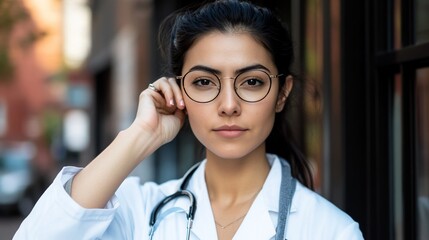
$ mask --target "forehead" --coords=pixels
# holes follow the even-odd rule
[[[249,33],[223,33],[215,31],[204,35],[197,39],[185,55],[182,73],[187,71],[195,65],[202,65],[217,69],[221,72],[226,72],[230,73],[238,69],[251,65],[260,64],[268,68],[273,73],[275,70],[274,62],[272,60],[272,56],[266,48]]]

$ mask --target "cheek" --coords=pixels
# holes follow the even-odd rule
[[[205,146],[207,146],[208,139],[210,131],[210,125],[208,119],[213,117],[206,114],[208,113],[202,111],[198,112],[199,111],[190,111],[192,112],[188,112],[188,119],[190,127],[194,135],[199,142]]]
[[[200,104],[198,104],[188,99],[185,99],[185,103],[188,117],[188,120],[192,130],[197,137],[199,135],[198,130],[200,129],[204,129],[202,126],[207,122],[207,118],[210,117],[207,112],[207,106],[205,107]]]
[[[252,119],[253,119],[253,127],[259,129],[258,131],[261,137],[266,138],[270,134],[274,124],[276,112],[275,110],[276,106],[276,98],[273,97],[269,99],[265,99],[268,101],[262,102],[261,101],[261,105],[257,107],[253,108],[249,108],[247,116],[247,118]]]
[[[271,131],[272,128],[274,124],[275,116],[275,112],[274,107],[270,106],[266,106],[265,108],[253,113],[249,116],[254,116],[253,118],[255,119],[254,123],[255,125],[260,127],[260,134],[267,137]]]
[[[198,114],[198,112],[189,111],[188,109],[188,119],[190,124],[192,128],[193,129],[198,126],[202,123],[202,117],[200,117],[204,114]]]

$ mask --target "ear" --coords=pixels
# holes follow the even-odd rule
[[[277,99],[276,108],[276,112],[278,112],[282,111],[286,102],[287,98],[291,91],[293,86],[293,77],[290,75],[288,75],[285,80],[285,83],[280,91]]]

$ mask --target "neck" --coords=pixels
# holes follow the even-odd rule
[[[262,187],[269,172],[270,167],[265,155],[265,153],[253,155],[238,159],[226,159],[220,158],[208,152],[205,175],[208,191],[211,201],[222,201],[226,204],[233,204],[249,200],[257,194]]]

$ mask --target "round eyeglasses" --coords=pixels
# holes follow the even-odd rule
[[[213,101],[220,93],[222,86],[220,78],[213,72],[202,70],[192,70],[181,76],[177,76],[176,79],[181,80],[181,85],[188,97],[194,101],[200,103],[207,103]],[[272,75],[262,70],[248,70],[237,75],[234,79],[234,89],[238,97],[244,101],[249,102],[256,102],[260,101],[266,97],[270,91],[272,83],[272,78],[278,78],[284,74]]]

